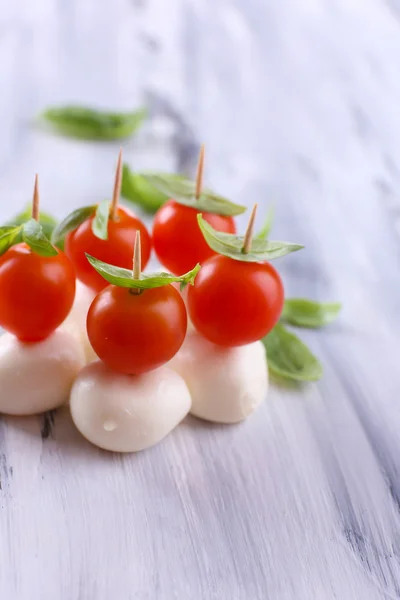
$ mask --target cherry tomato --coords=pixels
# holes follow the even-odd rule
[[[119,206],[118,211],[118,220],[109,220],[108,227],[108,240],[101,240],[92,233],[92,221],[94,217],[88,219],[66,236],[65,245],[65,252],[74,265],[78,279],[96,291],[100,291],[109,284],[96,272],[86,259],[85,252],[104,262],[128,269],[132,269],[132,262],[134,242],[137,229],[141,235],[141,265],[143,270],[149,260],[151,249],[151,238],[144,224],[128,210]]]
[[[218,254],[205,262],[196,278],[194,286],[188,286],[188,310],[192,323],[199,333],[212,342],[224,346],[240,346],[259,340],[267,334],[277,322],[283,309],[284,297],[283,285],[279,275],[270,263],[241,262]]]
[[[156,213],[153,226],[153,245],[159,261],[173,274],[179,275],[190,270],[198,263],[202,263],[216,253],[205,242],[197,221],[198,210],[182,205],[173,200],[169,200]],[[229,233],[236,233],[236,228],[233,218],[210,213],[202,213],[205,220],[216,230]]]
[[[71,262],[60,250],[56,256],[48,257],[41,256],[33,252],[26,244],[22,243],[10,248],[0,259],[0,324],[3,328],[17,336],[21,340],[27,342],[34,342],[42,340],[49,336],[66,318],[73,304],[75,293],[75,272]]]
[[[118,372],[128,374],[139,374],[157,368],[171,359],[180,348],[185,338],[187,326],[187,315],[185,306],[179,292],[170,285],[141,291],[118,287],[111,285],[96,296],[92,303],[87,316],[87,330],[89,339],[94,350],[101,360],[112,369]]]

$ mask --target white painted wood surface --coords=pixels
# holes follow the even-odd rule
[[[0,217],[10,217],[30,196],[35,171],[40,173],[43,206],[60,216],[89,199],[98,200],[109,194],[118,145],[77,143],[43,133],[31,124],[32,117],[46,105],[71,101],[115,108],[150,103],[153,119],[140,136],[125,146],[126,157],[135,168],[191,169],[199,139],[207,144],[207,179],[217,188],[238,201],[276,204],[275,236],[305,243],[307,250],[277,262],[290,294],[344,301],[341,321],[321,332],[302,334],[325,364],[324,380],[301,389],[274,387],[264,407],[245,424],[233,427],[214,427],[190,418],[160,446],[134,456],[110,455],[91,446],[73,428],[67,410],[41,418],[1,420],[0,429],[0,598],[10,600],[186,600],[190,599],[269,600],[372,600],[400,598],[400,425],[398,344],[400,315],[400,200],[399,196],[400,142],[400,9],[397,0],[168,0],[58,0],[2,0],[0,7]]]

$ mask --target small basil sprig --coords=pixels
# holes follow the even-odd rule
[[[30,247],[32,251],[39,255],[49,257],[57,255],[58,251],[51,243],[45,233],[43,227],[39,221],[40,216],[39,203],[39,190],[38,177],[36,174],[31,210],[17,215],[14,219],[18,223],[11,225],[7,225],[0,228],[0,255],[4,254],[12,246],[22,241]],[[53,221],[52,217],[47,217],[47,221]]]
[[[134,278],[131,270],[114,266],[104,262],[86,253],[87,259],[96,271],[109,283],[119,287],[143,290],[160,287],[175,282],[180,283],[181,290],[188,284],[193,285],[196,276],[200,269],[199,263],[190,271],[180,276],[175,276],[169,273],[163,272],[148,274],[142,274],[138,279]]]
[[[270,241],[256,237],[251,242],[250,249],[244,253],[245,236],[241,236],[234,234],[223,233],[215,230],[209,223],[204,220],[200,213],[197,217],[199,225],[205,240],[212,250],[218,253],[236,260],[250,262],[262,262],[271,260],[299,250],[304,246],[288,242],[274,241]]]
[[[52,232],[57,224],[57,220],[53,216],[49,214],[44,212],[40,212],[39,217],[39,222],[43,229],[44,234],[50,239]],[[21,225],[27,221],[31,218],[32,208],[30,202],[24,211],[18,214],[8,221],[5,225],[16,226]]]
[[[22,225],[22,240],[37,254],[47,257],[56,256],[58,253],[56,249],[47,238],[39,222],[32,218]]]
[[[0,227],[0,256],[13,246],[23,241],[37,254],[44,256],[56,256],[58,253],[47,237],[41,224],[34,219],[30,219],[21,225],[9,226]]]
[[[290,332],[281,324],[277,324],[267,336],[261,340],[266,348],[267,360],[270,371],[282,377],[297,381],[315,381],[321,378],[323,373],[322,365],[303,342],[294,334]]]
[[[216,194],[210,190],[206,189],[201,190],[198,200],[196,197],[196,183],[182,176],[177,175],[143,173],[141,175],[147,183],[168,198],[170,198],[183,205],[205,212],[217,214],[224,216],[235,216],[246,212],[246,207],[231,202],[225,198]]]
[[[22,237],[22,225],[16,225],[14,226],[4,226],[0,228],[0,256],[4,254],[10,247],[20,242]]]
[[[41,119],[47,122],[60,134],[78,139],[87,140],[114,140],[131,136],[140,126],[148,115],[146,109],[142,109],[130,112],[114,112],[104,111],[82,106],[63,106],[61,107],[52,107],[44,111],[40,116]]]
[[[158,189],[146,180],[146,174],[142,173],[136,173],[131,170],[127,164],[123,164],[121,194],[125,199],[139,206],[145,211],[153,215],[170,197]],[[180,177],[178,176],[170,176],[173,177]]]
[[[98,205],[96,209],[95,216],[92,222],[92,230],[95,236],[103,240],[108,240],[108,225],[110,210],[110,202],[106,200],[102,202]]]
[[[328,324],[336,319],[341,309],[341,304],[337,302],[319,302],[303,298],[293,298],[285,300],[283,311],[281,317],[281,321],[300,327],[313,328],[318,328]]]
[[[96,212],[97,206],[95,205],[91,205],[77,209],[72,212],[55,227],[52,234],[51,240],[53,244],[57,245],[64,240],[65,236],[72,231],[89,218]]]

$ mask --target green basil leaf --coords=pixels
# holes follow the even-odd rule
[[[266,219],[262,228],[256,236],[256,239],[267,240],[273,224],[274,218],[274,208],[275,207],[271,206],[268,211]]]
[[[51,234],[57,223],[57,220],[53,216],[49,214],[44,212],[40,212],[39,221],[43,228],[45,235],[50,238]],[[8,221],[5,225],[21,225],[27,221],[31,218],[32,208],[31,203],[29,203],[24,211],[18,214]]]
[[[147,117],[147,113],[146,108],[131,112],[123,112],[119,113],[104,111],[82,106],[65,106],[63,107],[53,107],[46,110],[40,115],[41,118],[51,124],[58,133],[71,137],[84,140],[114,140],[131,136],[140,126]]]
[[[270,241],[256,238],[252,240],[251,248],[248,253],[243,253],[244,236],[233,234],[224,233],[217,231],[207,222],[203,219],[201,213],[197,217],[200,228],[207,243],[211,249],[218,253],[229,257],[236,260],[248,262],[265,262],[285,255],[303,248],[303,246],[288,242],[274,241]]]
[[[96,211],[95,216],[92,222],[92,231],[94,235],[100,239],[104,240],[108,240],[108,224],[110,207],[110,203],[107,199],[98,205]]]
[[[285,300],[283,311],[281,316],[281,320],[296,326],[310,328],[318,328],[328,324],[336,319],[341,309],[341,304],[336,302],[334,303],[324,303],[301,298],[293,298]]]
[[[22,237],[24,242],[36,253],[42,256],[46,256],[48,257],[58,255],[57,251],[45,235],[42,227],[39,222],[34,219],[31,219],[22,225]]]
[[[200,269],[199,263],[189,272],[181,276],[175,276],[169,273],[161,272],[150,274],[143,273],[140,279],[133,279],[133,274],[131,270],[110,265],[86,253],[87,260],[100,275],[109,283],[120,287],[142,289],[142,290],[160,287],[174,282],[178,282],[185,285],[189,284],[193,285],[196,276]]]
[[[150,185],[158,190],[166,196],[173,199],[179,203],[201,211],[227,216],[233,216],[241,214],[246,211],[246,207],[241,205],[235,204],[207,189],[203,190],[198,201],[195,197],[195,183],[182,176],[176,175],[143,173],[142,176]]]
[[[9,248],[19,242],[21,238],[22,225],[15,225],[13,226],[5,226],[0,228],[0,256],[4,254]]]
[[[124,163],[122,173],[121,195],[126,199],[141,207],[145,211],[153,215],[168,199],[168,196],[161,192],[149,183],[142,174],[132,172],[128,165]]]
[[[93,215],[97,209],[97,205],[92,205],[77,209],[71,213],[62,221],[57,225],[52,234],[51,240],[53,244],[57,245],[62,242],[67,234],[75,229],[82,223]]]
[[[323,373],[322,365],[303,342],[294,334],[290,332],[281,324],[277,324],[267,336],[261,339],[266,349],[268,366],[271,371],[285,378],[298,381],[315,381],[321,378]]]

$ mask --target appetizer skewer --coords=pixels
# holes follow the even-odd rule
[[[105,262],[126,268],[130,267],[132,259],[132,249],[135,239],[136,231],[140,231],[142,243],[142,255],[141,268],[145,268],[149,259],[151,251],[151,238],[143,222],[127,209],[119,206],[119,201],[121,185],[122,159],[122,149],[118,158],[112,199],[111,203],[106,201],[96,205],[81,208],[73,212],[62,221],[53,233],[54,243],[65,238],[65,251],[74,265],[78,277],[82,282],[96,291],[103,289],[108,284],[92,267],[86,259],[85,253],[88,253]]]
[[[0,412],[15,415],[26,415],[40,413],[57,407],[67,401],[75,377],[86,362],[81,342],[71,332],[57,328],[66,318],[74,301],[75,287],[75,273],[71,263],[64,253],[52,246],[39,223],[39,202],[38,179],[36,175],[31,219],[16,226],[2,229],[0,267],[0,325],[10,332],[0,336]]]
[[[13,229],[13,238],[8,240],[8,244],[2,247],[3,253],[0,257],[0,326],[17,336],[21,341],[32,342],[42,340],[49,336],[66,318],[73,304],[75,292],[75,274],[73,266],[65,254],[51,245],[38,221],[39,215],[39,200],[38,179],[36,175],[32,207],[32,218],[22,225]]]
[[[299,249],[298,245],[262,240],[252,240],[257,204],[252,212],[245,235],[241,237],[218,233],[199,215],[198,222],[205,239],[218,254],[205,261],[194,285],[188,289],[187,304],[190,318],[196,330],[189,333],[182,348],[168,364],[184,378],[191,392],[193,414],[207,420],[226,423],[238,422],[251,414],[265,398],[268,387],[268,373],[264,347],[259,340],[267,334],[278,321],[283,307],[284,295],[282,282],[277,272],[266,260]]]
[[[193,288],[188,290],[188,311],[195,329],[210,341],[223,346],[237,346],[257,341],[266,336],[279,319],[284,303],[284,289],[280,276],[274,267],[268,262],[247,261],[252,244],[254,223],[257,205],[253,209],[243,241],[241,252],[234,258],[221,254],[214,256],[205,262]]]
[[[105,449],[123,452],[138,451],[155,444],[168,434],[189,412],[191,400],[186,384],[178,374],[164,366],[180,348],[185,338],[187,321],[186,308],[179,292],[170,284],[178,281],[182,284],[192,283],[199,269],[199,265],[184,275],[177,277],[167,273],[141,274],[140,263],[140,231],[136,235],[132,270],[114,267],[87,255],[88,260],[100,275],[112,284],[98,294],[93,301],[87,317],[87,327],[89,340],[101,360],[90,364],[81,371],[76,380],[71,393],[70,403],[72,417],[76,426],[89,441]]]
[[[155,215],[152,234],[154,249],[160,262],[171,272],[177,274],[190,270],[195,264],[203,262],[215,254],[205,241],[198,226],[197,216],[201,211],[204,219],[216,230],[227,233],[235,234],[236,228],[233,216],[244,211],[246,209],[221,198],[210,196],[203,197],[204,145],[200,150],[194,194],[190,203],[187,199],[170,199],[161,207]]]
[[[112,285],[105,289],[96,296],[90,307],[87,318],[87,331],[90,342],[98,357],[115,371],[127,374],[139,374],[153,369],[164,364],[174,356],[183,343],[187,328],[187,315],[185,305],[180,293],[171,285],[164,285],[147,289],[129,288]],[[141,238],[139,230],[136,235],[132,277],[138,282],[141,278],[140,260],[141,250]]]

